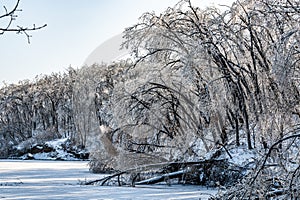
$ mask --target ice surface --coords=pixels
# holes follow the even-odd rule
[[[147,200],[162,199],[207,199],[211,194],[215,194],[217,190],[212,190],[197,186],[190,186],[174,185],[170,186],[162,185],[127,187],[120,187],[88,186],[80,185],[81,182],[98,179],[105,175],[102,175],[89,173],[87,162],[83,161],[46,161],[28,160],[24,161],[16,160],[0,160],[0,199],[28,199],[32,200],[39,199],[75,199],[79,200],[84,199],[96,199],[100,200],[117,199],[125,200],[126,199],[143,199]]]

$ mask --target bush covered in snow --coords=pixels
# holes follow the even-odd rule
[[[24,142],[15,147],[16,148],[15,153],[12,157],[13,158],[27,159],[46,160],[84,160],[88,159],[89,154],[86,150],[77,148],[72,142],[71,140],[67,138],[62,138],[64,139],[56,139],[51,141],[31,143],[32,144],[28,145],[28,142]]]

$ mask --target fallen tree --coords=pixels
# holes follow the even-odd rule
[[[195,162],[178,162],[162,163],[152,164],[141,166],[123,171],[119,171],[113,174],[100,179],[90,181],[83,183],[86,185],[91,185],[95,184],[103,186],[104,185],[132,186],[139,185],[147,185],[160,183],[169,184],[167,185],[176,184],[194,184],[213,187],[218,186],[224,186],[228,185],[242,177],[243,172],[247,168],[240,167],[233,164],[228,161],[228,159],[210,159],[208,160],[203,160]]]
[[[157,176],[144,180],[136,182],[133,182],[135,186],[136,185],[153,184],[162,182],[164,181],[170,184],[169,179],[179,178],[183,176],[192,170],[188,169],[184,169],[186,170],[182,170],[174,172],[163,174],[159,176]]]

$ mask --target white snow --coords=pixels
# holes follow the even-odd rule
[[[29,159],[42,160],[59,160],[57,159],[68,161],[77,161],[81,159],[75,158],[73,154],[66,151],[66,147],[63,146],[67,146],[69,141],[70,141],[69,138],[63,138],[61,139],[57,139],[46,142],[42,145],[46,145],[46,146],[51,148],[55,150],[54,151],[48,152],[42,152],[33,154],[31,153],[23,154],[25,155],[18,157],[21,159],[25,160]],[[43,146],[40,146],[36,144],[38,143],[34,143],[30,146],[33,146],[41,150],[43,149]],[[19,145],[15,148],[21,151],[25,148],[24,144],[20,145]],[[82,152],[85,150],[81,150]]]
[[[212,190],[197,186],[190,186],[174,185],[170,186],[162,185],[128,187],[104,186],[89,186],[81,185],[79,184],[85,181],[99,179],[105,175],[94,174],[90,173],[86,161],[46,161],[28,160],[24,161],[18,160],[0,160],[0,199],[28,199],[32,200],[43,199],[75,199],[79,200],[94,199],[102,200],[115,199],[143,199],[147,200],[160,199],[206,199],[211,195],[216,193],[216,190]]]
[[[228,155],[226,155],[226,158],[228,158],[230,162],[234,163],[236,165],[243,167],[250,164],[251,163],[253,163],[257,157],[257,155],[256,150],[248,150],[247,147],[243,146],[239,146],[241,147],[232,148],[234,149],[229,150],[231,157],[232,155],[232,160],[231,158],[230,160]]]
[[[46,146],[47,145],[50,147],[55,148],[62,145],[63,144],[64,144],[70,139],[66,138],[61,138],[63,139],[58,139],[46,142]]]

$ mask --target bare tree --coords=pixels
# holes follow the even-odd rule
[[[41,26],[37,26],[34,24],[33,23],[32,27],[26,27],[19,25],[13,26],[13,22],[17,19],[18,16],[17,13],[22,11],[23,10],[19,9],[20,0],[17,0],[14,7],[11,9],[7,9],[7,7],[3,5],[4,13],[5,14],[1,14],[0,17],[1,22],[3,22],[4,26],[2,27],[0,27],[0,35],[2,35],[7,32],[14,32],[18,34],[25,34],[27,38],[28,43],[30,43],[30,39],[31,35],[30,36],[29,32],[39,30],[47,26],[47,24],[45,24]]]

